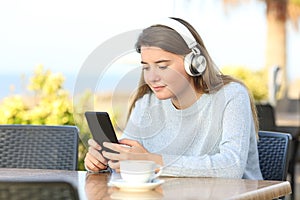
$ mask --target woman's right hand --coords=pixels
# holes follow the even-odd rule
[[[85,167],[89,170],[94,172],[98,172],[98,171],[107,169],[107,161],[100,152],[102,148],[95,140],[91,139],[88,140],[89,148],[84,160],[85,164]]]

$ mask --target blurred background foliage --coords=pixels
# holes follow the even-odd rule
[[[3,124],[62,124],[60,125],[74,124],[74,121],[72,111],[72,105],[70,99],[69,93],[63,89],[64,78],[62,74],[53,74],[51,71],[43,69],[43,66],[38,66],[35,70],[28,86],[27,89],[33,93],[29,96],[14,95],[4,98],[0,106],[0,123]]]
[[[232,76],[244,82],[245,84],[251,92],[256,102],[260,102],[267,101],[268,99],[268,79],[267,72],[264,70],[258,70],[254,71],[242,66],[225,66],[220,70],[225,74],[227,74]]]

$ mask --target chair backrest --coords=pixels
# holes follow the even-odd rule
[[[272,105],[268,104],[256,104],[257,113],[259,121],[260,130],[274,130],[276,126],[275,117],[275,111]]]
[[[78,140],[78,128],[75,126],[58,126],[36,125],[0,125],[0,168],[20,168],[43,169],[77,170]]]
[[[266,131],[258,131],[259,136],[258,145],[259,161],[261,170],[264,180],[277,180],[281,181],[286,180],[287,176],[290,143],[292,138],[289,133],[285,133]]]
[[[5,199],[18,200],[29,199],[42,200],[46,199],[57,200],[79,200],[78,190],[70,183],[63,181],[42,181],[28,182],[24,181],[18,182],[10,182],[0,181],[0,199]]]

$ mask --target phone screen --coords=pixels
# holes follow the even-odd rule
[[[104,147],[103,146],[103,142],[109,142],[118,143],[118,139],[117,138],[113,127],[108,113],[106,112],[93,112],[89,111],[85,113],[85,114],[89,128],[92,134],[93,138],[98,144],[102,146],[103,150],[110,152],[114,152],[113,151]]]

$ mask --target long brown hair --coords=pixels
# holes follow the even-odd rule
[[[178,18],[171,18],[178,21],[178,23],[182,23],[191,33],[197,42],[197,46],[200,50],[202,55],[206,58],[207,64],[206,69],[202,75],[193,77],[193,81],[195,88],[198,92],[205,93],[212,93],[217,91],[227,84],[231,82],[237,82],[243,85],[248,90],[253,118],[255,125],[256,132],[258,132],[259,127],[256,109],[252,95],[244,83],[228,75],[222,74],[220,70],[216,66],[209,54],[206,48],[202,39],[196,30],[186,21],[182,19]],[[157,24],[149,27],[143,30],[138,39],[135,46],[138,53],[141,53],[141,46],[153,46],[158,47],[164,50],[175,54],[184,56],[191,52],[191,51],[184,40],[180,34],[173,29],[169,27],[162,24]],[[139,86],[131,101],[128,114],[128,119],[131,113],[136,101],[146,94],[152,92],[148,85],[144,81],[143,71],[140,78]]]

